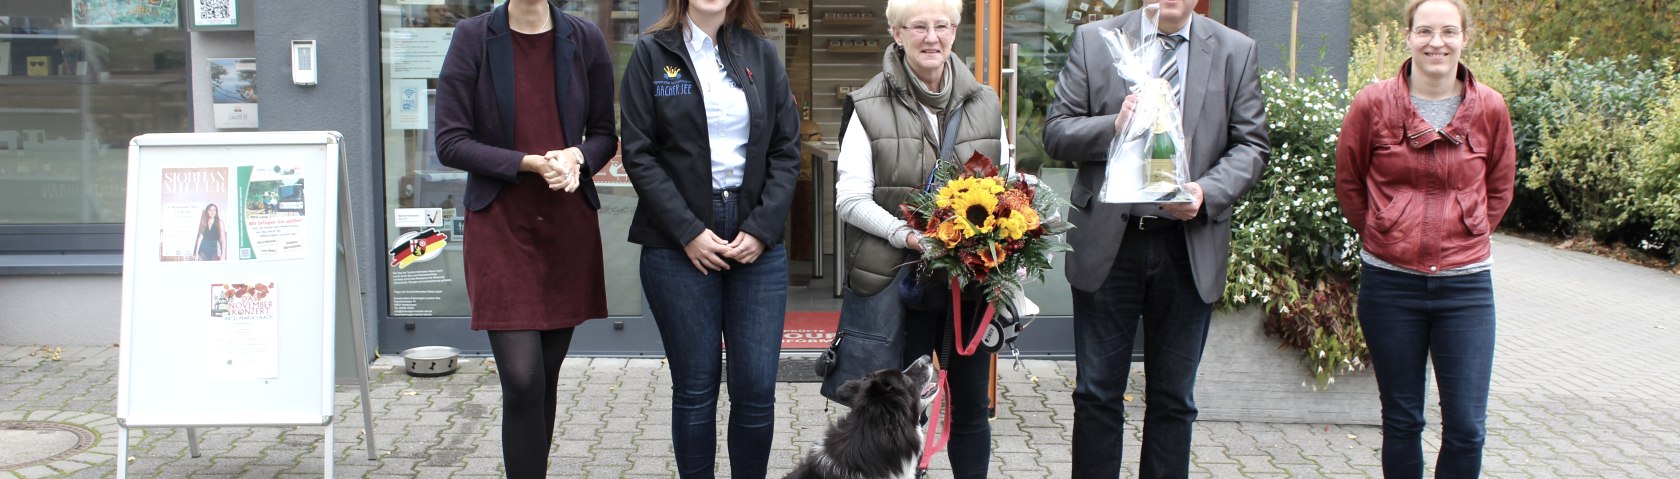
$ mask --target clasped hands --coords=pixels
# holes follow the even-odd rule
[[[765,244],[752,235],[743,231],[737,233],[733,241],[726,242],[709,229],[705,229],[684,247],[684,252],[694,266],[704,275],[714,271],[729,270],[730,266],[725,259],[731,259],[743,264],[753,263],[765,251]]]
[[[544,180],[549,188],[556,191],[574,192],[581,182],[581,168],[584,163],[584,159],[580,150],[575,147],[559,150],[552,150],[542,155],[526,155],[521,162],[521,170],[539,174]]]

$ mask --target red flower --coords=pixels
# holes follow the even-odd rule
[[[976,177],[989,177],[998,176],[998,168],[990,158],[976,151],[971,156],[963,165],[963,173]]]

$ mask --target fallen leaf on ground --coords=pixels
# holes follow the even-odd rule
[[[1350,433],[1351,434],[1347,434],[1347,438],[1350,439],[1358,439],[1358,436]]]

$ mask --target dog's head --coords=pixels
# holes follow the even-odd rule
[[[936,370],[929,356],[924,355],[904,370],[883,369],[856,380],[848,381],[837,392],[838,398],[855,410],[866,407],[873,408],[885,408],[917,415],[925,415],[928,409],[938,398],[940,393]]]

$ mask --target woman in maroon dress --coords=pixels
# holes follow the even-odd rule
[[[437,149],[442,163],[468,172],[466,224],[472,240],[465,245],[466,284],[472,308],[471,329],[487,331],[503,389],[503,453],[508,478],[543,477],[552,438],[559,368],[578,323],[607,315],[601,239],[597,219],[599,201],[590,178],[616,153],[617,139],[613,125],[611,65],[603,36],[594,25],[558,11],[545,0],[513,0],[488,13],[458,23],[439,78],[437,97]]]

